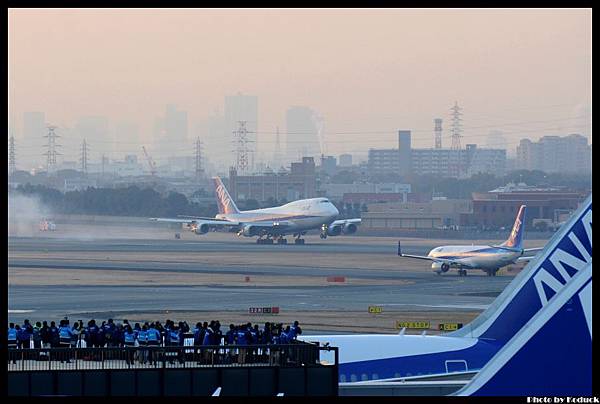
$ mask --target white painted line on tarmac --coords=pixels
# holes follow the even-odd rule
[[[476,305],[471,304],[461,305],[427,305],[421,304],[401,303],[391,303],[387,304],[378,304],[381,306],[416,306],[420,307],[443,308],[458,308],[475,309],[479,309],[483,310],[488,309],[489,305]]]

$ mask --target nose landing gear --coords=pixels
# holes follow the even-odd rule
[[[321,227],[320,238],[322,239],[326,239],[328,234],[327,233],[328,228],[327,224],[323,224]]]

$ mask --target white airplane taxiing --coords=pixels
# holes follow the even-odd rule
[[[322,230],[320,236],[323,240],[329,236],[337,236],[341,234],[351,234],[357,232],[357,227],[361,222],[361,218],[336,220],[339,214],[338,209],[325,197],[298,200],[276,207],[244,211],[239,210],[219,177],[213,177],[219,212],[214,218],[206,217],[184,216],[177,218],[149,218],[154,221],[186,224],[190,230],[197,234],[206,234],[210,229],[219,228],[225,228],[237,232],[238,236],[257,237],[257,244],[273,244],[274,240],[279,244],[287,244],[286,235],[294,235],[296,244],[304,244],[304,239],[300,238],[309,230],[316,229]]]
[[[523,244],[524,214],[525,216],[526,205],[521,205],[509,237],[505,242],[499,245],[474,245],[468,246],[460,245],[436,247],[429,252],[427,256],[412,255],[402,253],[399,240],[398,245],[398,255],[404,257],[432,261],[432,269],[439,274],[447,272],[451,268],[457,268],[459,276],[465,276],[470,269],[479,269],[484,271],[490,276],[494,276],[500,268],[521,261],[528,261],[535,257],[522,255],[526,252],[541,251],[544,247],[524,249]]]
[[[555,396],[588,395],[592,392],[592,198],[591,194],[569,220],[552,237],[541,252],[520,272],[486,310],[470,323],[455,331],[441,335],[406,335],[404,329],[397,335],[382,334],[344,335],[301,335],[298,339],[339,348],[339,382],[344,383],[374,383],[398,381],[408,377],[429,376],[446,376],[451,373],[479,372],[469,385],[456,394],[463,395],[544,395]],[[328,357],[322,354],[322,361],[334,361],[332,352]]]

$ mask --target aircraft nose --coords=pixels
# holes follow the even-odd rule
[[[336,215],[335,216],[339,215],[339,211],[338,210],[335,206],[336,205],[331,204],[331,209],[332,215]]]

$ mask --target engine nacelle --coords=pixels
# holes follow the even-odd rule
[[[252,237],[258,235],[260,231],[260,227],[257,226],[247,225],[243,227],[241,234],[246,237]]]
[[[204,223],[204,224],[197,226],[196,225],[195,231],[194,229],[195,234],[200,235],[205,234],[209,231],[210,227],[208,224]]]
[[[334,225],[332,224],[327,227],[327,235],[330,236],[337,236],[341,234],[342,230],[342,226],[340,225]]]
[[[347,223],[343,226],[342,230],[344,234],[352,234],[356,232],[357,230],[357,225],[353,223]]]
[[[436,262],[432,263],[432,268],[435,272],[442,273],[447,273],[450,268],[450,267],[447,263],[443,263]]]

